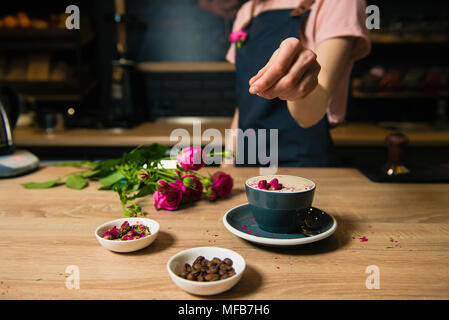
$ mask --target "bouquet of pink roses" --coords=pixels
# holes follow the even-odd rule
[[[208,176],[201,175],[197,171],[205,166],[206,155],[201,147],[189,147],[182,150],[177,156],[177,162],[176,169],[166,169],[161,165],[169,148],[156,143],[149,146],[140,146],[116,159],[108,159],[96,162],[87,161],[63,163],[59,166],[69,166],[89,169],[86,171],[76,172],[67,177],[67,175],[48,181],[23,183],[24,187],[30,189],[47,189],[66,184],[68,188],[80,190],[88,186],[89,181],[98,181],[101,185],[100,190],[112,190],[118,193],[125,216],[136,216],[142,213],[142,208],[133,200],[154,194],[154,205],[155,209],[176,210],[184,203],[200,200],[203,197],[209,200],[214,200],[229,195],[233,186],[232,176],[220,171]],[[221,155],[230,156],[229,151],[224,151]]]
[[[233,187],[233,180],[231,176],[223,172],[219,171],[208,177],[207,177],[196,172],[205,166],[204,158],[206,156],[200,147],[189,147],[182,150],[177,157],[177,169],[164,169],[166,173],[163,179],[157,180],[157,188],[154,194],[154,207],[157,209],[174,210],[178,209],[181,204],[199,200],[204,196],[207,200],[212,200],[229,195]],[[140,176],[142,180],[149,181],[152,169],[142,169]]]

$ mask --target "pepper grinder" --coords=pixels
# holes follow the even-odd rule
[[[384,165],[383,170],[384,173],[389,176],[395,176],[402,175],[410,173],[410,171],[403,163],[403,157],[404,153],[409,141],[406,135],[399,133],[394,133],[386,136],[385,140],[388,150],[388,162]]]

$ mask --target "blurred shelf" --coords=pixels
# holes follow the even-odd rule
[[[418,36],[410,35],[398,35],[387,33],[382,33],[372,32],[370,35],[373,44],[381,44],[379,45],[386,44],[449,44],[449,38],[445,35],[431,35],[426,37],[417,35]]]
[[[54,29],[12,29],[0,28],[0,51],[23,50],[28,50],[32,51],[37,50],[65,50],[76,49],[81,45],[83,46],[89,43],[95,38],[95,34],[91,32],[80,32],[80,30]]]
[[[172,146],[178,142],[170,139],[171,134],[174,129],[185,129],[193,136],[192,119],[186,117],[185,121],[170,121],[162,119],[155,122],[148,122],[131,129],[78,129],[55,131],[50,135],[43,130],[32,128],[17,128],[14,132],[17,147],[25,147],[29,146],[38,147],[134,147],[141,144],[159,143]],[[419,125],[416,130],[410,127],[402,128],[383,127],[377,124],[367,123],[348,123],[331,130],[331,135],[336,146],[343,147],[385,146],[385,138],[388,134],[399,131],[403,132],[409,137],[410,145],[420,147],[449,146],[449,131],[437,131],[428,125]],[[212,128],[219,130],[224,138],[225,134],[225,129],[229,128],[232,120],[231,118],[202,120],[201,125],[202,131]],[[218,141],[200,136],[203,145],[210,143],[224,143],[224,140]]]
[[[449,98],[449,91],[443,91],[435,93],[428,92],[399,92],[401,91],[395,92],[365,92],[354,89],[352,91],[352,97],[360,99],[442,99]]]
[[[141,62],[137,64],[137,70],[142,72],[159,73],[163,72],[166,73],[189,72],[235,72],[235,68],[233,64],[227,62],[221,61],[216,62]]]
[[[79,101],[82,97],[86,95],[98,84],[98,80],[92,78],[83,83],[80,90],[80,85],[77,80],[61,81],[24,81],[6,82],[9,84],[22,94],[32,98],[38,101],[54,102],[57,101]]]

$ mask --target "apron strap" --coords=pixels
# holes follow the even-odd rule
[[[290,12],[290,16],[299,16],[306,12],[308,10],[309,10],[312,5],[315,1],[316,0],[302,0],[299,5]],[[250,0],[251,2],[250,17],[248,21],[242,25],[242,29],[246,29],[249,25],[254,17],[255,9],[258,4],[264,0]]]

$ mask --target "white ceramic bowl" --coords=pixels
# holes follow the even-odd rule
[[[109,250],[116,252],[131,252],[139,250],[148,246],[156,239],[159,231],[159,225],[156,221],[146,218],[123,218],[111,221],[110,221],[99,226],[95,231],[95,235],[99,243],[104,247]],[[138,239],[122,241],[104,239],[103,236],[109,229],[115,226],[119,228],[123,222],[128,221],[130,225],[141,224],[145,225],[149,228],[151,235]]]
[[[241,278],[246,267],[246,263],[242,256],[232,250],[216,247],[199,247],[195,248],[184,250],[171,257],[167,264],[168,273],[175,284],[182,289],[190,293],[197,295],[215,295],[226,291],[232,288]],[[235,275],[226,279],[217,281],[203,282],[188,280],[178,276],[184,265],[186,263],[192,264],[198,256],[204,256],[206,259],[211,260],[215,257],[222,259],[229,258],[233,261],[233,267],[236,273]]]

